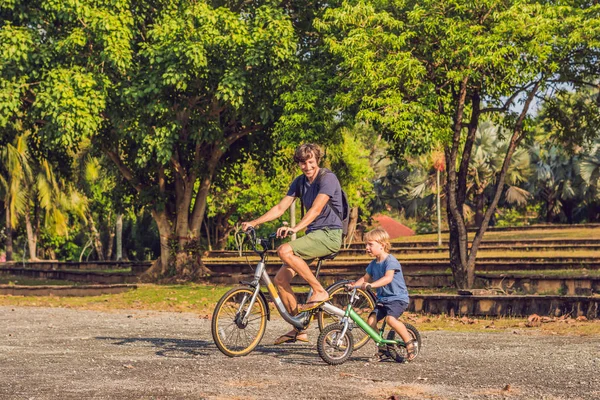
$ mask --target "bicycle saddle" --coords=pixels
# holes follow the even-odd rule
[[[338,254],[338,252],[336,252],[329,255],[321,257],[320,257],[317,259],[323,261],[326,260],[333,260]]]

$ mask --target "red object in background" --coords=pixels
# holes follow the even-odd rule
[[[434,167],[436,170],[441,172],[445,170],[445,163],[446,165],[445,157],[444,153],[441,151],[435,151],[437,152],[433,152],[432,156]]]
[[[372,217],[378,226],[386,230],[392,239],[405,236],[411,236],[416,235],[414,231],[399,222],[388,216],[378,214]]]

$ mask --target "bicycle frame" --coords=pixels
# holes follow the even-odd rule
[[[354,289],[341,322],[344,326],[344,327],[340,335],[340,340],[343,338],[349,326],[348,319],[352,320],[355,324],[363,330],[367,335],[373,339],[378,346],[404,344],[404,342],[400,339],[390,340],[382,338],[385,327],[385,320],[379,332],[373,328],[355,312],[352,306],[356,293],[356,289]]]
[[[252,243],[253,249],[261,258],[257,265],[252,282],[247,283],[254,288],[254,292],[250,300],[250,303],[241,321],[247,321],[255,301],[260,292],[261,282],[267,289],[278,311],[285,321],[289,323],[297,329],[305,329],[311,321],[314,311],[300,313],[294,317],[288,312],[283,303],[276,288],[272,282],[266,270],[266,262],[267,246],[262,246],[266,249],[262,252],[256,249],[255,240]],[[344,311],[326,302],[321,307],[325,312],[342,317],[345,315]],[[244,309],[245,301],[242,301],[238,313]],[[308,296],[312,293],[312,289],[310,289]]]

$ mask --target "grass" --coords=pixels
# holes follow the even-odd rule
[[[232,287],[226,286],[203,285],[197,284],[167,285],[140,284],[138,289],[119,294],[86,297],[26,296],[0,296],[0,306],[53,307],[60,307],[101,311],[130,310],[167,311],[193,313],[203,318],[209,318],[219,298]],[[447,315],[425,316],[414,314],[405,314],[404,320],[413,324],[422,332],[440,330],[462,332],[514,332],[520,334],[547,334],[588,336],[600,334],[600,320],[590,321],[577,321],[573,319],[559,320],[542,324],[538,327],[530,328],[526,326],[527,318],[485,318],[481,319],[452,317]],[[274,310],[271,318],[279,318]]]
[[[80,297],[34,296],[0,296],[0,305],[77,308],[104,311],[124,309],[129,309],[199,313],[204,315],[211,312],[219,298],[231,287],[225,286],[212,286],[195,284],[167,285],[139,284],[137,289],[118,294],[110,294],[98,296]]]
[[[23,276],[5,275],[0,275],[0,285],[12,285],[35,286],[63,286],[82,285],[85,283],[60,280],[52,280],[32,278],[27,277]]]

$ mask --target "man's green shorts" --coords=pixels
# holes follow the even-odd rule
[[[300,257],[308,263],[310,263],[313,259],[326,256],[339,251],[342,244],[342,229],[336,229],[324,228],[318,230],[312,231],[306,235],[296,240],[289,242],[289,244],[292,248],[295,255]]]

